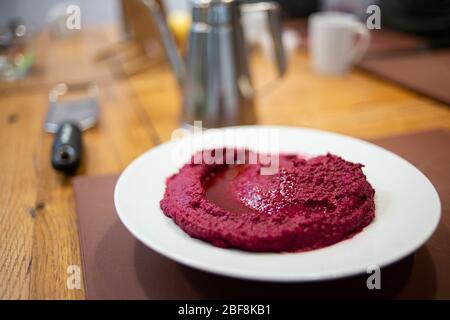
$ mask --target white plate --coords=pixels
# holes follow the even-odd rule
[[[363,170],[376,192],[376,218],[369,226],[352,238],[318,250],[299,253],[254,253],[231,249],[223,249],[190,237],[164,215],[159,206],[165,189],[165,178],[178,171],[179,166],[172,161],[172,156],[176,142],[165,143],[146,152],[132,163],[120,176],[115,189],[115,203],[120,219],[132,234],[149,247],[163,255],[183,264],[206,271],[218,274],[240,278],[270,281],[309,281],[331,279],[367,272],[368,268],[374,265],[381,267],[393,263],[418,249],[432,234],[438,224],[441,210],[438,194],[432,184],[421,172],[408,162],[396,155],[380,147],[354,138],[318,130],[284,127],[269,127],[256,126],[229,128],[225,130],[251,132],[262,129],[279,134],[280,151],[306,153],[312,155],[324,154],[330,152],[340,156],[347,160],[364,164]],[[267,146],[253,144],[251,149],[263,151]]]

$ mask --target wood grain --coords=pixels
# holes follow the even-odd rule
[[[0,144],[0,166],[1,174],[0,183],[1,187],[0,200],[0,298],[25,299],[29,297],[31,255],[33,242],[35,208],[38,179],[35,168],[39,146],[39,139],[35,133],[40,131],[40,124],[34,117],[41,118],[41,110],[34,110],[35,104],[39,102],[36,96],[2,98],[1,100],[0,133],[2,140]]]
[[[44,61],[39,61],[46,66],[40,82],[36,79],[26,81],[35,81],[36,85],[22,87],[20,91],[5,89],[0,96],[0,133],[4,141],[0,146],[1,190],[0,197],[0,298],[9,299],[84,299],[84,290],[68,290],[67,285],[67,268],[71,265],[81,266],[71,178],[56,172],[50,167],[50,151],[53,135],[43,132],[43,123],[48,103],[47,95],[49,87],[56,82],[98,81],[100,88],[100,121],[97,126],[84,134],[84,158],[78,174],[94,175],[111,173],[120,171],[137,156],[154,145],[157,140],[151,121],[141,114],[138,101],[126,82],[114,78],[109,72],[108,66],[94,63],[94,54],[109,42],[108,35],[113,35],[108,27],[99,42],[97,30],[92,37],[83,35],[55,43]]]
[[[99,85],[101,113],[98,125],[84,134],[85,154],[79,175],[95,175],[120,172],[137,156],[154,145],[169,139],[173,130],[178,127],[181,98],[176,82],[166,63],[160,63],[128,78],[117,77],[108,63],[96,62],[96,55],[119,39],[118,27],[108,26],[84,31],[75,37],[62,40],[51,39],[45,34],[40,35],[36,44],[39,58],[37,70],[25,80],[12,84],[0,84],[0,171],[0,299],[84,299],[84,290],[67,290],[67,266],[81,265],[71,178],[65,177],[51,169],[49,160],[52,135],[43,132],[42,125],[47,108],[48,88],[56,82],[96,81]],[[257,110],[260,123],[311,127],[343,133],[364,138],[371,138],[430,128],[450,128],[450,110],[446,106],[357,71],[340,78],[319,77],[310,71],[306,53],[299,51],[291,55],[289,74],[273,88],[262,89],[257,99]],[[260,53],[255,52],[252,62],[254,80],[258,87],[275,74],[273,68]]]

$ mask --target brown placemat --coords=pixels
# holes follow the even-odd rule
[[[450,131],[438,130],[377,140],[376,143],[399,154],[410,161],[427,175],[439,192],[443,209],[441,221],[438,228],[430,240],[414,254],[382,270],[381,290],[367,290],[366,285],[367,275],[326,282],[282,284],[246,281],[228,278],[199,271],[177,264],[144,246],[131,235],[120,222],[114,208],[113,192],[117,176],[83,177],[74,179],[75,194],[86,294],[88,299],[180,299],[221,298],[307,298],[399,298],[450,299],[450,278],[448,274],[450,267]]]
[[[419,93],[450,105],[450,50],[443,50],[441,51],[436,51],[420,53],[405,56],[399,55],[365,59],[359,64],[359,67],[380,77],[394,82],[400,85],[413,90]]]

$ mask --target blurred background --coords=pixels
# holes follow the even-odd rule
[[[277,44],[273,39],[273,26],[263,12],[248,10],[242,17],[250,73],[248,76],[258,119],[246,120],[241,116],[221,123],[217,121],[210,126],[231,125],[250,122],[301,125],[334,130],[364,137],[368,131],[352,123],[343,124],[344,112],[339,103],[350,105],[374,99],[386,99],[390,94],[371,91],[367,85],[362,92],[352,92],[353,97],[329,101],[320,93],[324,91],[346,92],[342,88],[353,88],[355,78],[374,85],[375,78],[385,85],[389,84],[446,105],[450,104],[449,75],[450,19],[450,1],[444,0],[423,1],[411,0],[398,1],[376,0],[308,0],[298,1],[278,0],[283,20],[281,42]],[[49,91],[56,83],[84,83],[95,80],[99,85],[125,78],[134,86],[139,83],[138,95],[151,91],[153,80],[167,78],[165,89],[174,93],[162,119],[160,110],[151,116],[155,127],[165,126],[164,140],[182,119],[187,108],[183,104],[188,100],[170,81],[180,81],[175,60],[178,53],[169,54],[154,14],[138,0],[62,1],[2,0],[0,4],[0,90],[5,94],[34,90]],[[158,0],[151,3],[157,3],[183,58],[187,55],[188,36],[192,21],[191,0]],[[333,30],[325,32],[313,31],[311,17],[318,12],[337,13],[366,25],[373,14],[377,18],[378,28],[364,28],[346,38],[355,43],[352,53],[343,39],[345,31]],[[271,114],[263,107],[283,96],[291,98],[283,102],[284,114],[290,114],[290,119],[280,114]],[[74,4],[79,10],[79,28],[67,28],[67,21],[74,21],[71,9]],[[395,124],[385,125],[393,132],[401,131],[408,119],[402,116]],[[303,98],[300,103],[291,95],[285,94],[289,88],[297,88]],[[367,107],[351,112],[352,118],[373,109]],[[371,127],[376,118],[367,115],[366,120]],[[157,106],[145,103],[146,110],[155,110]],[[242,4],[256,4],[260,1],[238,1]],[[325,26],[329,24],[329,17],[320,22]],[[318,21],[317,30],[324,30]],[[200,62],[205,55],[196,55]],[[339,120],[327,120],[332,115]],[[285,57],[281,62],[281,51]],[[373,4],[379,12],[373,11]]]
[[[79,0],[69,1],[43,0],[38,3],[31,0],[3,0],[0,4],[0,48],[6,49],[13,43],[21,43],[18,38],[23,37],[29,44],[41,31],[46,30],[53,35],[66,36],[70,34],[61,23],[67,16],[66,10],[69,5],[77,5],[81,12],[81,26],[88,28],[100,25],[110,25],[123,26],[125,31],[144,47],[150,44],[144,44],[144,40],[157,36],[151,29],[155,29],[151,16],[145,13],[145,8],[134,0],[105,0],[97,1]],[[276,0],[281,6],[285,21],[298,21],[318,11],[333,11],[350,13],[362,21],[366,20],[368,16],[367,8],[374,4],[380,7],[382,25],[382,29],[392,30],[419,37],[423,40],[424,47],[435,49],[448,48],[450,44],[450,1],[442,0],[425,1],[415,0],[396,1],[380,0],[306,0],[300,1]],[[164,10],[172,31],[177,39],[180,46],[184,42],[190,25],[191,7],[191,0],[161,0],[160,2]],[[250,44],[258,44],[264,46],[264,35],[258,32],[262,24],[261,17],[254,16],[247,18],[246,35]],[[4,51],[1,60],[2,78],[12,78],[16,76],[7,75],[7,64],[4,58],[12,54]],[[292,33],[285,38],[287,49],[300,43],[300,37],[294,38]],[[296,30],[298,35],[306,36],[306,24],[297,23]],[[14,31],[17,26],[25,26],[26,34],[14,37]],[[256,3],[256,0],[244,0],[240,3]],[[24,61],[31,66],[31,57]],[[20,71],[22,75],[27,67],[22,67]],[[303,36],[304,44],[307,38]]]
[[[67,2],[59,0],[42,0],[38,2],[31,0],[4,0],[0,2],[0,24],[4,26],[12,19],[19,18],[28,26],[35,28],[43,28],[48,21],[47,18],[51,9],[63,3],[75,4],[79,5],[83,12],[82,20],[84,24],[89,25],[118,21],[120,14],[120,2],[117,0],[105,0],[95,1],[83,0],[69,1]]]
[[[383,26],[434,38],[442,39],[442,45],[448,46],[450,25],[450,2],[443,0],[422,1],[418,0],[391,1],[387,0],[304,0],[300,1],[284,0],[275,0],[282,5],[284,16],[289,17],[304,17],[318,10],[334,10],[352,12],[364,18],[366,8],[372,4],[380,5],[383,18]],[[13,19],[18,18],[32,28],[43,28],[48,22],[48,16],[51,10],[62,4],[74,4],[79,5],[83,13],[82,17],[84,25],[92,25],[119,21],[122,14],[121,7],[121,0],[102,0],[98,1],[80,0],[71,1],[51,0],[41,0],[38,5],[34,0],[3,0],[0,4],[0,25],[4,26]],[[190,0],[162,0],[169,12],[180,11],[189,11]],[[247,0],[246,2],[257,2],[257,0]]]

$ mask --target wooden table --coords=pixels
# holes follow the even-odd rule
[[[85,155],[79,175],[96,175],[120,172],[138,155],[157,144],[170,139],[171,133],[177,127],[180,108],[180,94],[168,65],[161,63],[130,77],[120,77],[108,63],[96,62],[94,58],[100,50],[118,39],[117,27],[106,26],[84,31],[71,39],[54,40],[42,33],[37,41],[38,68],[27,79],[13,84],[0,84],[0,171],[0,299],[84,299],[84,290],[69,290],[66,285],[68,265],[81,265],[71,179],[55,172],[50,165],[51,135],[43,132],[43,121],[46,113],[48,90],[53,83],[96,80],[100,87],[101,116],[99,124],[84,135]],[[343,133],[362,138],[372,138],[432,128],[450,128],[450,109],[444,105],[356,71],[343,78],[321,77],[310,72],[307,55],[299,50],[291,56],[289,73],[278,86],[259,95],[257,103],[260,123],[311,127]],[[255,82],[259,84],[273,73],[272,66],[257,54],[253,63]]]

